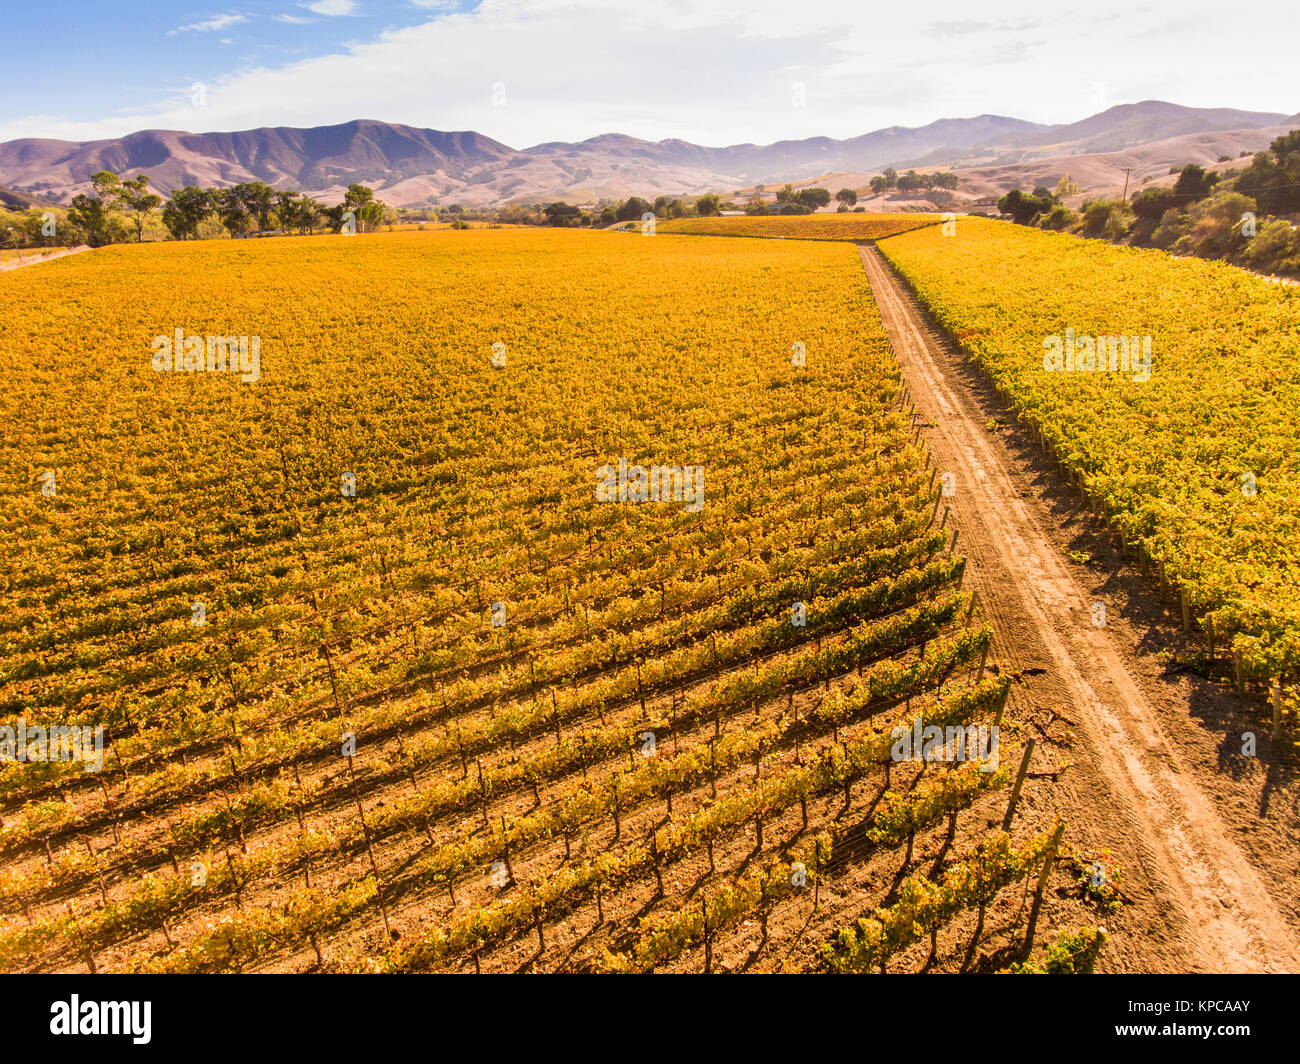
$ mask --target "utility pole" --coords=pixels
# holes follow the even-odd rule
[[[1129,181],[1129,176],[1131,172],[1131,168],[1126,168],[1125,173],[1125,177],[1124,192],[1121,201],[1126,203],[1127,199],[1127,189]]]

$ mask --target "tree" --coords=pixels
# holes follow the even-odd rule
[[[836,193],[835,198],[842,206],[842,210],[847,210],[857,204],[857,193],[853,189],[843,188]]]
[[[1188,164],[1182,168],[1173,190],[1181,205],[1185,205],[1208,196],[1213,187],[1219,179],[1219,175],[1206,172],[1204,168],[1196,164]]]
[[[1073,180],[1068,173],[1059,179],[1054,194],[1056,199],[1060,200],[1069,195],[1074,195],[1079,193],[1080,189],[1078,182]]]
[[[137,231],[137,242],[142,242],[144,224],[149,214],[163,203],[161,197],[148,191],[149,178],[145,175],[140,173],[136,178],[120,180],[113,190],[114,199],[118,206],[134,215],[133,221]]]
[[[652,206],[649,202],[639,196],[631,196],[618,209],[616,218],[620,221],[629,221],[640,220],[645,213],[653,213]]]
[[[309,233],[324,221],[321,205],[315,200],[303,194],[295,203],[294,214],[294,223],[300,234]]]
[[[92,175],[93,195],[83,193],[73,197],[67,217],[69,222],[83,230],[90,246],[99,246],[111,240],[110,229],[111,215],[120,208],[119,193],[122,187],[118,175],[109,171],[99,171]]]
[[[281,229],[288,231],[295,226],[297,220],[298,202],[299,193],[295,190],[280,190],[275,193],[275,214]]]
[[[198,239],[199,224],[213,213],[214,205],[212,190],[189,185],[173,191],[162,213],[163,222],[176,240]]]
[[[806,188],[801,190],[796,194],[795,201],[812,210],[827,206],[830,202],[831,196],[828,189],[823,188]]]
[[[79,193],[73,197],[68,212],[68,221],[85,232],[88,244],[95,248],[107,242],[108,211],[101,197]]]
[[[248,219],[255,222],[258,230],[267,230],[272,228],[272,219],[276,195],[274,190],[263,181],[239,183],[229,190],[242,206]]]
[[[1158,221],[1165,211],[1178,205],[1174,190],[1163,188],[1148,188],[1140,191],[1132,199],[1131,206],[1134,213],[1138,218]]]
[[[1193,204],[1187,211],[1190,227],[1174,244],[1172,249],[1175,253],[1210,258],[1228,258],[1245,248],[1248,239],[1242,230],[1242,216],[1248,212],[1254,213],[1257,205],[1254,200],[1235,191],[1225,189]]]
[[[1126,234],[1130,220],[1127,205],[1111,201],[1098,201],[1085,204],[1083,209],[1081,231],[1083,236],[1118,241]]]
[[[1192,222],[1187,212],[1178,210],[1169,210],[1163,215],[1159,224],[1150,237],[1151,244],[1158,248],[1169,250],[1191,231]]]
[[[1275,272],[1300,275],[1300,230],[1294,229],[1285,219],[1271,218],[1261,224],[1256,235],[1248,244],[1241,254],[1242,261],[1251,268],[1263,272]]]
[[[1172,190],[1165,188],[1147,188],[1137,193],[1129,203],[1135,217],[1132,243],[1139,245],[1150,244],[1153,235],[1167,211],[1177,208],[1177,199]]]
[[[303,193],[293,190],[283,190],[275,193],[275,214],[281,227],[287,231],[295,229],[301,234],[309,232],[322,220],[320,205]]]
[[[252,219],[237,186],[229,189],[215,189],[211,190],[214,213],[222,225],[234,238],[246,232],[251,224]]]
[[[1076,215],[1068,208],[1061,204],[1057,204],[1044,214],[1039,216],[1038,224],[1041,228],[1060,231],[1064,229],[1076,220]]]
[[[1012,189],[996,202],[1001,213],[1010,215],[1016,223],[1024,225],[1030,224],[1038,215],[1048,212],[1056,204],[1052,196],[1028,195],[1017,189]]]
[[[55,212],[33,207],[25,211],[19,218],[16,228],[22,233],[23,243],[28,245],[45,246],[56,244],[60,241],[59,226],[66,223],[66,214],[61,218]],[[47,227],[47,221],[53,213],[54,230],[52,234]]]
[[[549,225],[564,227],[575,227],[581,224],[582,212],[579,207],[561,202],[553,202],[543,209]]]
[[[1235,180],[1236,190],[1255,199],[1261,212],[1267,214],[1293,213],[1300,210],[1300,130],[1294,130],[1273,140],[1268,151],[1257,153],[1252,162]]]
[[[322,214],[329,228],[336,231],[341,230],[344,222],[343,216],[347,208],[345,204],[341,203],[332,206],[323,208]]]
[[[358,231],[371,231],[383,220],[385,205],[380,201],[374,199],[373,191],[369,187],[354,183],[348,187],[344,200],[344,209],[352,211],[356,219]]]
[[[709,216],[718,214],[721,201],[719,196],[714,194],[709,194],[698,197],[695,205],[697,211],[700,216]]]
[[[122,187],[118,175],[110,171],[99,171],[91,176],[94,195],[79,194],[73,198],[68,213],[68,221],[85,231],[90,246],[99,246],[110,241],[110,217],[120,206],[119,193]]]

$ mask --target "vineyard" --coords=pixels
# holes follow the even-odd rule
[[[657,239],[557,230],[469,230],[113,247],[5,277],[0,316],[6,433],[0,446],[5,570],[0,596],[0,724],[103,728],[102,770],[55,758],[0,764],[0,971],[990,971],[1028,962],[1035,931],[1089,923],[1089,909],[1059,885],[1070,842],[1039,781],[1026,781],[1028,735],[1007,707],[1016,667],[998,653],[967,575],[941,487],[854,249],[837,245]],[[175,335],[258,340],[256,372],[202,372],[157,369],[159,344]],[[737,219],[816,229],[821,241],[883,236],[879,218]],[[1073,964],[1075,938],[1061,938],[1042,965]],[[899,735],[917,738],[915,757],[899,757]]]
[[[699,235],[783,238],[807,240],[850,241],[875,240],[938,224],[940,216],[921,213],[874,214],[845,212],[798,215],[778,215],[683,218],[657,223],[657,230],[664,233]]]
[[[975,358],[1119,537],[1126,552],[1181,614],[1182,627],[1197,630],[1210,663],[1243,690],[1252,684],[1269,694],[1277,681],[1294,682],[1300,662],[1300,503],[1293,486],[1300,473],[1300,435],[1294,415],[1300,400],[1294,340],[1300,332],[1300,294],[1229,266],[1085,241],[1063,235],[977,219],[962,219],[950,238],[934,230],[913,232],[879,245],[942,326]],[[1045,370],[1046,347],[1067,332],[1082,339],[1117,337],[1150,341],[1150,372],[1114,372],[1114,351],[1098,344],[1094,371],[1056,372]],[[1281,711],[1291,716],[1293,694]]]

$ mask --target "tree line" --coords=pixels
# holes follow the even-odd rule
[[[233,238],[268,232],[310,233],[323,228],[339,232],[349,225],[357,232],[371,231],[394,218],[394,211],[375,197],[372,189],[362,184],[350,184],[341,203],[330,207],[297,190],[278,190],[261,181],[243,182],[228,188],[206,188],[190,185],[177,189],[166,199],[150,190],[147,174],[124,178],[110,171],[99,171],[91,177],[92,190],[75,195],[66,209],[30,207],[23,210],[0,209],[0,246],[17,246],[85,243],[94,246],[129,240],[144,241],[146,228],[158,218],[172,239],[183,240],[218,235],[223,230]]]
[[[324,230],[339,231],[351,224],[357,232],[372,231],[384,224],[427,222],[450,217],[452,228],[468,228],[471,221],[493,224],[549,225],[559,227],[606,227],[643,220],[648,215],[663,219],[717,215],[724,211],[750,214],[806,214],[825,208],[835,199],[839,211],[858,210],[858,191],[846,187],[833,194],[825,187],[794,188],[789,182],[775,191],[775,202],[767,201],[768,190],[759,184],[741,205],[711,193],[688,198],[659,195],[654,201],[635,195],[586,207],[560,201],[475,209],[452,203],[449,207],[393,208],[376,199],[371,187],[351,183],[341,203],[329,207],[298,190],[278,190],[261,181],[242,182],[229,188],[183,186],[165,198],[150,190],[147,174],[126,178],[105,170],[92,175],[90,191],[76,194],[67,208],[6,208],[0,200],[0,246],[46,246],[84,243],[94,246],[131,240],[164,239],[190,240],[228,235],[233,238],[274,233],[306,234]],[[914,188],[956,188],[956,175],[886,172],[871,185],[908,191]]]
[[[1076,212],[1061,202],[1065,196],[1079,191],[1066,175],[1054,190],[1039,185],[1031,194],[1013,188],[998,200],[998,209],[1014,222],[1142,247],[1160,248],[1176,254],[1225,260],[1260,272],[1300,276],[1300,230],[1294,222],[1300,211],[1300,129],[1275,138],[1267,150],[1255,153],[1249,166],[1234,174],[1218,174],[1193,163],[1170,169],[1179,176],[1173,186],[1141,189],[1129,199],[1086,201]]]
[[[873,194],[880,195],[890,191],[905,193],[938,189],[953,190],[958,189],[958,178],[955,173],[941,171],[922,174],[912,169],[901,175],[891,167],[887,167],[883,172],[870,180],[870,188]]]

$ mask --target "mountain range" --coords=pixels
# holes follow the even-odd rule
[[[119,138],[82,142],[29,138],[0,143],[0,185],[13,197],[65,204],[78,192],[89,190],[91,174],[106,169],[127,177],[146,172],[154,189],[165,194],[183,185],[226,186],[259,179],[278,188],[298,188],[326,202],[337,202],[350,182],[372,185],[380,199],[397,206],[461,203],[471,207],[560,199],[580,203],[632,195],[683,195],[734,190],[840,174],[862,179],[887,167],[971,170],[993,189],[996,174],[1077,157],[1098,158],[1154,145],[1169,144],[1170,160],[1146,152],[1152,168],[1189,161],[1171,156],[1189,138],[1200,138],[1203,150],[1213,152],[1216,137],[1250,152],[1265,147],[1279,126],[1300,125],[1300,115],[1186,107],[1156,100],[1113,107],[1075,123],[1046,125],[995,115],[941,119],[917,128],[893,126],[846,139],[818,137],[759,145],[703,146],[676,139],[653,142],[611,132],[577,143],[549,142],[518,150],[477,132],[445,132],[365,119],[314,128],[269,127],[237,132],[197,133],[148,129]]]

